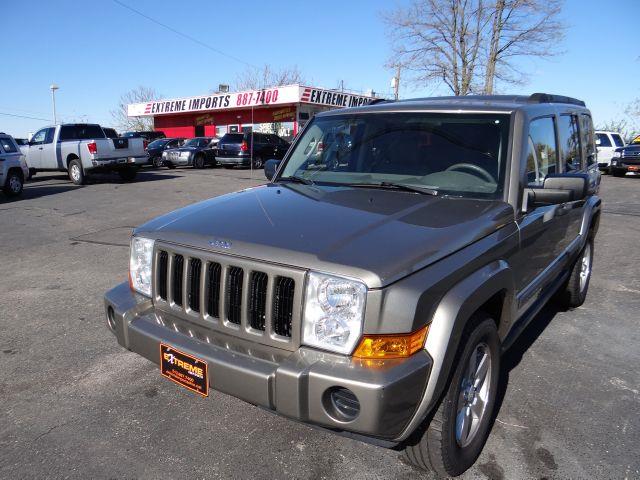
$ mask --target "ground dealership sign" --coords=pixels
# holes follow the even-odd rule
[[[279,87],[240,92],[226,93],[218,93],[204,96],[190,97],[153,101],[128,105],[127,116],[153,116],[203,111],[224,110],[239,108],[256,107],[297,103],[303,103],[339,107],[350,107],[363,105],[369,103],[373,97],[344,92],[294,85],[288,85]]]

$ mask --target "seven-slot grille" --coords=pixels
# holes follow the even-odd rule
[[[299,341],[299,320],[304,272],[284,267],[268,265],[221,255],[184,251],[180,248],[180,254],[170,247],[159,246],[156,252],[154,296],[158,307],[217,330],[272,345],[285,347],[292,340]]]

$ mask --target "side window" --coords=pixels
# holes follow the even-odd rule
[[[55,128],[51,127],[53,128],[48,128],[46,134],[44,142],[45,144],[49,144],[53,142],[54,135],[55,131]]]
[[[608,135],[603,133],[597,133],[596,136],[599,141],[599,146],[604,147],[612,147],[612,144],[610,140]]]
[[[532,120],[529,127],[529,152],[527,156],[527,170],[528,182],[541,184],[548,175],[557,173],[558,169],[557,149],[555,137],[554,120],[550,117],[546,117]]]
[[[63,125],[60,130],[59,139],[61,141],[74,140],[78,138],[76,127],[73,125]]]
[[[582,114],[580,118],[581,120],[581,131],[582,143],[585,149],[586,159],[588,167],[596,163],[596,154],[594,138],[593,125],[592,120],[590,115]]]
[[[624,146],[624,142],[620,136],[621,135],[615,134],[611,134],[612,137],[617,148],[618,147],[622,147]]]
[[[3,149],[5,153],[16,153],[18,150],[11,138],[6,137],[4,138],[0,138],[0,151],[1,153]]]
[[[559,123],[558,127],[560,144],[562,148],[562,160],[565,165],[566,172],[569,172],[581,169],[582,163],[583,165],[580,144],[579,131],[577,117],[576,115],[561,115],[559,118]]]
[[[48,129],[45,128],[40,130],[34,134],[31,140],[32,145],[33,144],[40,144],[44,143],[46,137],[46,133]]]

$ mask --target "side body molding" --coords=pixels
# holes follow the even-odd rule
[[[406,440],[435,406],[445,387],[450,376],[463,331],[471,315],[496,294],[504,293],[502,317],[499,321],[499,334],[502,339],[507,333],[515,314],[515,285],[513,273],[507,262],[503,260],[496,260],[479,269],[458,283],[443,296],[434,313],[425,345],[425,349],[433,360],[432,370],[422,399],[414,416],[396,441]]]

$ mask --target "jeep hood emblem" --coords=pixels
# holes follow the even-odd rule
[[[210,246],[217,248],[227,249],[231,249],[232,245],[232,242],[219,239],[213,239],[208,242]]]

